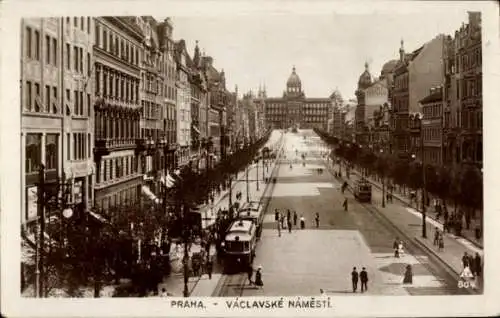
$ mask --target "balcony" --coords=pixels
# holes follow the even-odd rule
[[[135,140],[136,148],[136,153],[146,152],[146,155],[153,155],[155,152],[159,144],[154,140],[150,138],[141,138]]]
[[[96,154],[105,155],[109,154],[112,151],[125,150],[129,149],[133,149],[136,147],[136,143],[135,139],[131,138],[106,138],[102,139],[97,139],[95,142],[95,150],[94,150]]]

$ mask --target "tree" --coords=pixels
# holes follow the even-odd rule
[[[417,162],[411,162],[409,165],[408,176],[407,183],[409,187],[413,189],[417,189],[422,188],[423,185],[422,164]]]

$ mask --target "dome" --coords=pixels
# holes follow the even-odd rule
[[[395,69],[399,62],[399,60],[392,60],[385,63],[382,68],[381,74],[383,75],[389,73],[390,73]]]
[[[365,70],[361,75],[358,82],[358,88],[360,89],[364,89],[368,87],[372,84],[372,79],[371,75],[368,70],[368,63],[365,63]]]
[[[292,74],[290,76],[287,81],[287,87],[300,87],[301,85],[301,81],[296,72],[295,65],[292,70]]]

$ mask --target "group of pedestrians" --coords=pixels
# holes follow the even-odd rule
[[[401,240],[397,237],[393,243],[394,257],[398,258],[404,255],[404,245],[402,240]]]
[[[277,223],[277,225],[279,236],[281,236],[281,230],[285,228],[285,220],[286,222],[286,228],[288,229],[289,233],[291,233],[293,228],[297,226],[298,216],[297,212],[294,210],[292,216],[292,212],[288,208],[286,215],[282,213],[277,209],[275,209],[275,220]],[[300,221],[300,223],[302,230],[305,226],[305,218],[301,214]]]
[[[251,264],[249,264],[247,269],[247,273],[248,277],[249,285],[254,285],[258,287],[263,287],[262,274],[262,267],[263,266],[259,265],[256,271],[254,269]],[[252,281],[253,274],[255,271],[255,281]]]
[[[475,257],[471,255],[470,255],[466,252],[465,251],[463,257],[462,255],[462,260],[463,270],[461,276],[463,278],[469,278],[480,277],[482,273],[482,263],[481,256],[476,251]]]
[[[361,291],[362,293],[366,291],[367,291],[368,275],[368,274],[365,267],[362,267],[361,273],[360,271],[359,274],[356,268],[357,267],[353,267],[353,271],[351,273],[351,277],[353,293],[357,292],[358,281],[362,282],[361,283]]]

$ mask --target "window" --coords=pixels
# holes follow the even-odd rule
[[[88,133],[88,140],[87,138],[88,146],[88,158],[91,158],[92,151],[91,142],[91,135],[92,134]]]
[[[79,97],[78,91],[75,90],[74,93],[74,99],[73,103],[74,107],[74,113],[75,115],[79,115],[79,110],[78,95]]]
[[[81,90],[79,93],[79,103],[80,115],[84,116],[82,115],[84,115],[83,107],[84,109],[83,98],[83,93]]]
[[[35,58],[36,60],[40,60],[40,35],[39,31],[35,31]]]
[[[57,39],[53,38],[52,41],[52,61],[53,65],[57,65]]]
[[[70,133],[67,133],[66,136],[66,151],[67,155],[66,158],[67,160],[71,160],[71,142]]]
[[[39,112],[41,108],[40,93],[40,85],[39,83],[35,83],[35,112]]]
[[[106,50],[107,50],[108,46],[107,45],[107,31],[105,30],[103,30],[103,49]]]
[[[89,94],[87,94],[87,115],[90,116],[91,116],[91,95]]]
[[[70,44],[68,43],[66,43],[66,67],[69,71],[70,69],[71,55]]]
[[[49,64],[51,63],[50,55],[51,53],[50,47],[51,39],[47,34],[45,37],[45,45],[46,53],[45,51],[46,63]]]
[[[87,17],[87,32],[88,34],[92,33],[90,32],[91,24],[91,18],[89,17]]]
[[[79,69],[80,73],[84,74],[83,73],[83,48],[79,48]]]
[[[80,17],[80,27],[83,32],[84,29],[84,17]]]
[[[25,154],[25,173],[36,173],[40,165],[41,161],[41,140],[42,134],[30,134],[30,133],[26,135]]]
[[[91,75],[91,62],[90,53],[87,53],[87,76],[90,77]]]
[[[50,103],[51,89],[49,85],[46,85],[45,88],[45,108],[43,108],[47,111],[50,111],[51,107],[50,108]]]
[[[74,64],[74,71],[78,72],[78,55],[79,55],[78,51],[78,47],[74,46],[76,47],[73,47]]]
[[[113,39],[113,35],[110,31],[109,36],[109,50],[112,54],[114,51],[114,44]]]
[[[58,97],[57,87],[53,87],[52,89],[53,93],[53,100],[52,104],[53,108],[53,113],[55,114],[57,113],[57,109],[56,105]]]
[[[58,163],[58,134],[48,134],[46,135],[45,144],[45,166],[47,170],[56,169],[57,169]]]
[[[78,18],[76,17],[73,18],[74,22],[74,27],[77,27],[78,25]]]
[[[25,107],[25,110],[31,111],[32,109],[33,104],[32,87],[32,83],[29,81],[27,81],[26,84],[26,98],[25,102],[27,107]]]
[[[95,88],[96,95],[98,95],[100,92],[100,70],[98,69],[96,69],[95,72],[96,73],[95,78],[96,87]]]
[[[27,27],[26,30],[26,53],[28,58],[32,58],[32,29],[29,27]]]
[[[95,36],[94,34],[95,40],[95,44],[98,48],[100,45],[100,27],[98,23],[95,23]]]

